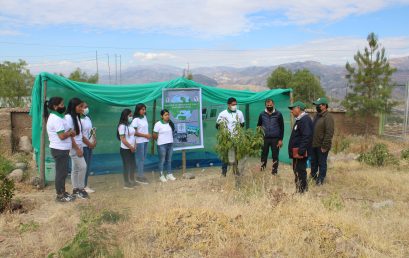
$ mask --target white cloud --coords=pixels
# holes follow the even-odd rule
[[[137,52],[132,56],[136,59],[142,61],[152,61],[173,59],[177,57],[176,56],[172,54],[168,53],[151,53]]]
[[[20,31],[7,29],[0,29],[0,36],[19,36],[23,34]]]
[[[103,0],[73,0],[69,1],[57,0],[16,0],[12,1],[0,0],[0,20],[11,26],[36,25],[59,25],[63,24],[74,25],[84,25],[91,28],[106,28],[126,30],[133,29],[144,31],[157,31],[163,33],[180,34],[207,37],[233,35],[262,26],[286,24],[306,24],[335,21],[351,15],[358,15],[376,11],[391,6],[401,4],[408,4],[409,0],[350,0],[338,1],[316,0],[305,1],[295,0],[259,0],[255,1],[241,0],[178,0],[174,1],[164,0],[147,1],[143,0],[123,0],[119,1]],[[278,13],[280,18],[275,18]]]

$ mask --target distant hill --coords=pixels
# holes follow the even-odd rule
[[[233,89],[235,88],[242,89],[249,89],[257,91],[266,89],[266,82],[267,78],[279,65],[274,66],[255,66],[240,68],[229,67],[225,66],[203,67],[192,69],[194,80],[204,85],[215,86]],[[307,69],[320,78],[322,84],[328,96],[343,98],[346,92],[345,67],[342,65],[327,65],[312,61],[298,62],[288,63],[280,65],[293,71],[301,69]],[[122,71],[121,84],[132,84],[153,82],[170,80],[179,77],[183,74],[183,69],[176,67],[164,65],[151,65],[147,66],[135,66]],[[390,59],[390,64],[398,69],[393,78],[399,84],[404,84],[409,81],[409,55],[408,57],[396,58]],[[106,74],[100,77],[100,83],[109,83],[109,78]],[[115,76],[111,74],[111,83],[115,83]]]

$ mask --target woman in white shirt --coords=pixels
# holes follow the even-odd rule
[[[124,189],[133,189],[134,186],[136,186],[135,175],[136,170],[135,153],[136,149],[135,136],[135,129],[131,125],[133,118],[131,109],[124,109],[121,114],[117,129],[117,138],[121,141],[120,154],[122,159],[123,165]]]
[[[160,182],[166,182],[169,180],[176,180],[171,171],[171,163],[173,151],[173,133],[175,129],[173,122],[170,119],[170,115],[168,110],[164,108],[161,113],[162,120],[157,122],[154,127],[153,132],[153,137],[157,142],[157,146],[159,157]],[[164,167],[165,161],[167,164],[167,173],[165,177],[164,171]]]
[[[65,109],[63,98],[59,97],[53,97],[45,102],[44,111],[44,115],[47,120],[46,126],[50,144],[49,145],[51,154],[55,163],[55,187],[57,195],[56,200],[59,202],[70,202],[75,200],[75,196],[66,192],[65,187],[65,180],[68,174],[69,168],[69,153],[72,146],[71,137],[75,136],[75,132],[70,129],[64,118]]]
[[[149,184],[144,174],[144,163],[147,156],[148,144],[152,134],[149,134],[149,128],[148,121],[146,115],[146,106],[142,103],[140,103],[135,106],[135,111],[133,116],[132,127],[135,129],[136,143],[137,148],[136,153],[138,173],[136,178],[136,182],[143,184]]]
[[[83,148],[83,153],[84,157],[87,167],[84,182],[85,189],[88,193],[92,193],[96,191],[92,189],[89,186],[88,181],[88,177],[89,177],[93,150],[96,146],[97,142],[96,137],[95,130],[93,127],[92,121],[88,115],[89,113],[89,109],[88,105],[85,101],[84,103],[84,107],[83,112],[80,117],[81,118],[82,132],[84,145]]]
[[[73,194],[79,198],[84,199],[89,198],[88,194],[85,190],[85,185],[84,185],[87,166],[83,154],[83,145],[84,147],[82,132],[82,125],[80,120],[80,116],[83,112],[83,102],[78,98],[72,98],[69,102],[66,113],[65,118],[71,130],[75,131],[75,136],[71,138],[72,144],[72,148],[70,151],[71,162],[72,164],[71,179],[73,187]]]

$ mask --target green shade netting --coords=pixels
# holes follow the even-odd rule
[[[216,143],[216,133],[215,124],[218,113],[225,109],[228,97],[233,97],[237,99],[239,108],[247,119],[247,123],[250,128],[256,128],[259,114],[264,110],[264,100],[271,97],[275,102],[276,108],[283,113],[285,125],[284,147],[287,144],[290,132],[290,113],[287,107],[290,103],[290,95],[291,89],[277,89],[260,92],[245,91],[225,89],[203,85],[184,78],[178,78],[169,81],[130,85],[110,85],[94,84],[72,81],[61,76],[43,72],[36,76],[32,92],[32,105],[30,111],[32,118],[32,141],[35,154],[39,153],[41,136],[43,107],[43,91],[44,81],[47,81],[47,99],[56,96],[63,97],[66,105],[71,97],[78,97],[87,102],[90,108],[90,113],[94,126],[97,127],[98,143],[95,153],[117,153],[119,149],[119,143],[115,136],[119,116],[123,108],[127,107],[133,110],[136,103],[144,103],[147,107],[147,117],[152,131],[154,121],[160,119],[161,99],[163,88],[202,88],[203,126],[205,151],[214,152],[214,147]],[[280,153],[280,160],[288,162],[288,155],[285,147]],[[156,114],[152,114],[154,104],[156,107]]]

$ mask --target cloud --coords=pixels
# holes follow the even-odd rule
[[[408,4],[409,0],[363,0],[359,1],[353,0],[335,1],[313,0],[308,1],[292,0],[260,0],[256,1],[240,0],[193,0],[189,1],[179,0],[175,1],[163,0],[148,1],[144,0],[123,0],[119,1],[103,0],[73,0],[69,1],[57,0],[50,1],[44,0],[18,0],[10,1],[0,0],[0,20],[11,26],[29,26],[66,25],[83,25],[90,28],[126,30],[134,30],[175,34],[191,35],[201,37],[208,37],[233,35],[265,26],[278,26],[288,24],[306,25],[321,22],[331,22],[353,15],[359,15],[376,11],[395,5]]]
[[[172,59],[176,58],[176,56],[172,54],[168,53],[151,53],[137,52],[135,53],[134,53],[133,57],[141,61],[152,61]]]
[[[0,29],[0,36],[18,36],[23,35],[20,31],[7,29]]]

